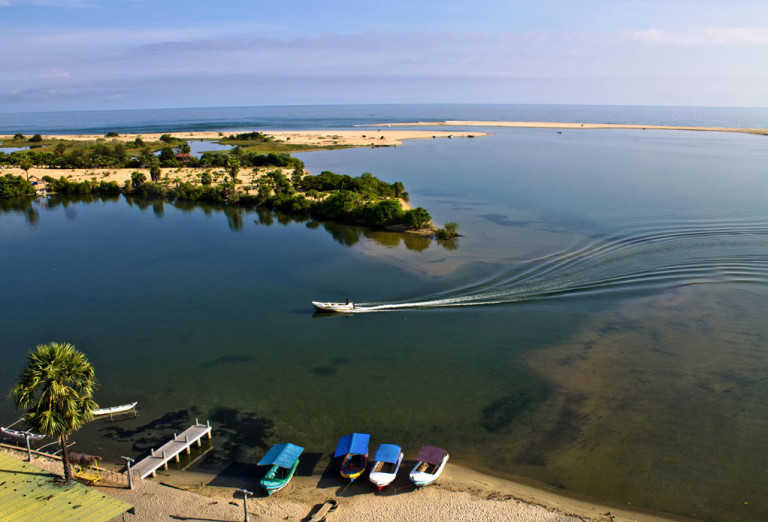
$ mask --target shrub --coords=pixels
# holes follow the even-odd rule
[[[456,222],[447,222],[443,228],[437,230],[436,235],[438,239],[451,239],[459,236],[458,229],[460,228]]]
[[[414,209],[406,211],[403,219],[403,223],[410,228],[419,229],[431,222],[431,216],[423,207],[418,207]]]
[[[30,141],[28,142],[37,143],[42,142],[43,140],[42,136],[40,134],[36,134],[28,140]]]

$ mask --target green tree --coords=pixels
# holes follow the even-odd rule
[[[21,133],[16,133],[13,139],[18,141],[26,139],[25,138],[25,136]]]
[[[27,181],[29,178],[29,170],[33,165],[32,161],[26,156],[25,156],[18,162],[18,166],[25,171]]]
[[[92,397],[96,386],[95,371],[85,356],[69,343],[61,344],[52,342],[38,347],[27,355],[27,365],[20,374],[18,384],[12,389],[10,394],[16,408],[28,408],[23,418],[29,430],[58,438],[62,451],[62,459],[65,481],[71,481],[72,477],[67,446],[67,440],[70,434],[78,429],[93,418],[93,410],[98,407]]]
[[[162,174],[162,169],[157,165],[153,165],[150,169],[150,176],[152,181],[155,182],[159,182],[161,178]]]
[[[146,181],[146,177],[142,172],[138,171],[134,171],[131,175],[131,183],[132,187],[136,188],[137,187]]]
[[[438,239],[451,239],[459,236],[458,230],[460,226],[455,222],[447,222],[442,229],[437,230],[436,234]]]
[[[423,207],[418,207],[414,209],[406,211],[406,212],[403,218],[403,223],[408,227],[417,229],[426,226],[431,220],[431,216]]]
[[[38,133],[29,139],[29,142],[36,143],[42,142],[43,140],[42,136]]]
[[[240,161],[237,157],[231,156],[227,159],[226,169],[228,174],[229,174],[233,181],[237,180],[237,176],[241,167]]]
[[[178,153],[185,154],[189,154],[191,151],[191,147],[188,142],[184,141],[177,148]]]
[[[212,181],[212,177],[210,172],[208,171],[204,171],[201,175],[201,184],[207,186],[211,185]]]

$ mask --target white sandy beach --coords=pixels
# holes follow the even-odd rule
[[[419,489],[404,486],[400,492],[388,487],[379,492],[364,479],[352,493],[344,489],[345,481],[339,477],[337,486],[320,488],[318,476],[296,476],[285,489],[270,497],[257,496],[248,499],[248,509],[251,519],[269,521],[304,520],[327,499],[335,498],[340,507],[328,516],[328,521],[350,522],[361,520],[379,521],[402,520],[408,521],[445,520],[479,521],[496,520],[519,522],[574,522],[578,521],[617,522],[658,522],[685,519],[632,511],[617,505],[609,506],[586,499],[566,496],[551,488],[539,485],[529,485],[487,475],[450,462],[437,484]],[[95,487],[101,491],[135,505],[136,515],[125,515],[125,521],[147,522],[159,520],[204,520],[238,521],[243,519],[243,499],[236,489],[241,486],[233,483],[232,487],[215,487],[204,485],[172,487],[163,483],[175,482],[161,471],[156,479],[138,481],[134,489],[130,490],[123,486],[104,483]],[[62,473],[60,461],[37,456],[32,463],[55,476]],[[24,459],[26,453],[3,448],[2,452]],[[190,480],[197,480],[202,475],[190,473]]]
[[[441,126],[464,127],[498,127],[531,128],[572,129],[619,129],[662,130],[705,131],[716,132],[733,132],[764,135],[768,135],[768,129],[748,128],[708,127],[684,126],[672,126],[633,124],[578,123],[572,122],[538,122],[516,121],[470,121],[448,120],[447,121],[431,122],[387,123],[382,123],[377,125],[391,127],[398,126]]]

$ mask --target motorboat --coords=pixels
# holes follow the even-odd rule
[[[345,302],[324,302],[312,301],[312,304],[317,310],[327,312],[349,312],[355,309],[355,304],[348,300]]]
[[[269,496],[286,486],[294,475],[299,462],[299,455],[303,452],[304,448],[290,443],[281,443],[273,446],[265,456],[259,461],[257,465],[272,466],[259,484],[267,491]]]
[[[380,444],[374,456],[374,462],[369,475],[369,480],[378,487],[379,490],[393,482],[400,467],[404,455],[400,446],[392,444]]]
[[[444,469],[449,457],[448,452],[441,448],[435,446],[425,445],[417,457],[417,463],[410,473],[410,479],[415,485],[420,486],[428,485],[436,481]]]
[[[365,470],[367,466],[368,456],[368,446],[370,438],[370,434],[353,433],[352,434],[341,437],[338,443],[334,456],[335,458],[343,456],[340,472],[341,476],[349,479],[353,481],[361,475]]]

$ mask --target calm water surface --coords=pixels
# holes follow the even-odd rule
[[[215,448],[199,466],[216,472],[233,462],[254,463],[272,443],[290,440],[306,447],[317,461],[346,431],[371,431],[374,443],[397,442],[412,456],[425,442],[445,446],[457,461],[504,473],[521,475],[589,495],[710,520],[765,520],[768,516],[767,387],[768,213],[766,209],[768,142],[757,136],[661,131],[496,129],[486,138],[412,141],[400,147],[317,152],[300,155],[312,173],[328,170],[353,175],[368,172],[388,181],[403,180],[414,204],[429,209],[436,222],[458,221],[464,236],[452,244],[251,212],[113,199],[88,201],[4,202],[0,220],[0,271],[4,298],[0,303],[1,390],[11,388],[29,347],[52,340],[71,341],[91,358],[101,383],[96,399],[104,406],[139,400],[140,418],[117,423],[94,422],[75,435],[80,450],[113,459],[125,454],[137,457],[198,416],[214,423]],[[310,300],[347,298],[363,303],[371,311],[348,317],[313,317]],[[6,400],[0,407],[5,425],[19,417]]]

